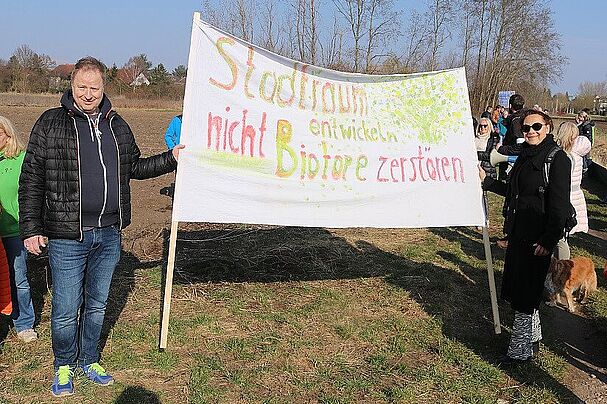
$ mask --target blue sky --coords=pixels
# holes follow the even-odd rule
[[[192,13],[201,8],[201,0],[113,0],[89,1],[63,0],[59,1],[37,0],[8,1],[3,6],[0,27],[0,58],[7,60],[18,46],[26,44],[36,52],[49,54],[57,63],[72,63],[80,57],[92,54],[108,64],[115,63],[120,67],[132,56],[145,52],[153,64],[162,63],[170,70],[180,64],[187,65]],[[607,14],[607,0],[552,0],[545,3],[553,8],[555,24],[563,39],[563,53],[570,59],[561,82],[551,85],[552,91],[566,91],[576,94],[579,82],[607,80],[607,45],[605,39],[604,21]],[[409,0],[396,0],[397,5],[405,10],[420,2]],[[529,15],[529,23],[535,23],[533,17]]]

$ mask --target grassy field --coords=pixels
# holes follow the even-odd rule
[[[157,193],[161,182],[134,182],[134,224],[125,231],[122,259],[115,274],[104,327],[102,363],[116,378],[114,386],[102,388],[91,384],[80,374],[76,379],[76,395],[64,401],[76,403],[566,403],[607,401],[605,368],[607,364],[607,288],[600,272],[606,260],[607,243],[598,233],[577,235],[571,241],[573,255],[591,256],[599,275],[599,289],[580,316],[545,306],[541,307],[544,335],[540,355],[525,366],[509,370],[496,365],[507,344],[512,312],[507,304],[499,302],[504,333],[494,336],[481,232],[475,228],[388,229],[322,229],[260,226],[192,224],[180,226],[168,349],[161,353],[157,348],[170,201]],[[50,300],[52,292],[45,260],[31,261],[30,273],[36,309],[39,314],[39,341],[26,345],[18,342],[5,317],[0,320],[0,338],[8,332],[0,349],[0,403],[54,403],[49,391],[52,375],[52,357],[50,337]],[[161,134],[174,111],[123,111],[123,115],[133,127],[144,155],[163,149]],[[607,231],[607,207],[597,202],[603,185],[585,182],[591,228]],[[22,132],[26,132],[42,109],[0,108],[0,113],[14,118]],[[501,236],[501,198],[490,195],[491,240]],[[503,266],[503,251],[492,247],[498,286]]]

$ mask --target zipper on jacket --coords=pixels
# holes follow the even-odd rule
[[[76,121],[74,116],[72,116],[74,126],[76,133],[77,152],[78,170],[78,179],[79,187],[78,191],[79,199],[79,232],[80,236],[78,240],[83,241],[82,217],[82,200],[81,196],[82,192],[81,169],[80,150],[79,135],[77,126]]]
[[[102,208],[99,215],[98,220],[98,227],[102,227],[102,216],[105,212],[107,204],[108,193],[107,172],[107,168],[103,160],[103,157],[101,145],[101,133],[98,128],[100,114],[98,114],[94,123],[91,118],[87,116],[89,123],[89,127],[91,131],[91,136],[93,139],[97,138],[97,149],[99,158],[103,171],[104,196]]]
[[[116,114],[113,114],[109,120],[109,127],[115,143],[117,154],[117,161],[118,171],[117,169],[118,177],[118,195],[119,201],[118,199],[119,209],[119,230],[121,230],[123,226],[122,210],[121,193],[121,178],[120,169],[121,165],[119,148],[116,136],[113,130],[112,126],[112,122]]]

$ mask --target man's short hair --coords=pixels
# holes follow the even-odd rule
[[[523,109],[525,101],[522,95],[518,94],[513,94],[509,99],[509,103],[511,108],[517,111]]]
[[[104,84],[106,77],[106,66],[101,62],[97,59],[91,56],[87,56],[78,60],[75,65],[71,75],[72,80],[78,71],[82,70],[86,71],[87,70],[96,70],[100,72],[102,76]]]

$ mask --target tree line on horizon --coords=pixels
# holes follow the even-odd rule
[[[110,94],[117,94],[132,98],[147,98],[152,97],[170,99],[182,99],[184,90],[187,68],[183,65],[179,65],[170,73],[161,62],[154,67],[145,54],[139,54],[132,57],[119,69],[115,63],[107,67],[106,80],[106,91]],[[73,65],[58,65],[49,55],[37,53],[27,45],[21,45],[13,53],[7,62],[0,59],[0,92],[40,93],[47,92],[62,92],[69,88],[70,78]],[[144,85],[136,80],[142,73],[148,82]]]
[[[397,9],[393,0],[228,0],[218,4],[203,0],[202,16],[205,21],[242,39],[289,58],[334,70],[372,74],[412,73],[465,66],[472,110],[481,112],[486,105],[496,105],[498,91],[508,90],[523,94],[529,105],[537,104],[553,112],[593,108],[595,96],[607,96],[607,81],[595,83],[582,80],[575,98],[566,93],[552,94],[548,86],[560,79],[568,61],[561,51],[561,37],[554,23],[551,9],[541,0],[425,0],[416,4],[416,8],[407,14]],[[132,57],[119,69],[115,63],[108,68],[108,92],[134,97],[183,98],[186,69],[182,64],[169,73],[161,62],[154,66],[144,53]],[[16,49],[8,61],[0,61],[0,91],[36,92],[57,91],[49,83],[49,74],[56,65],[50,56],[37,53],[24,45]],[[149,79],[149,86],[130,85],[141,72]]]

